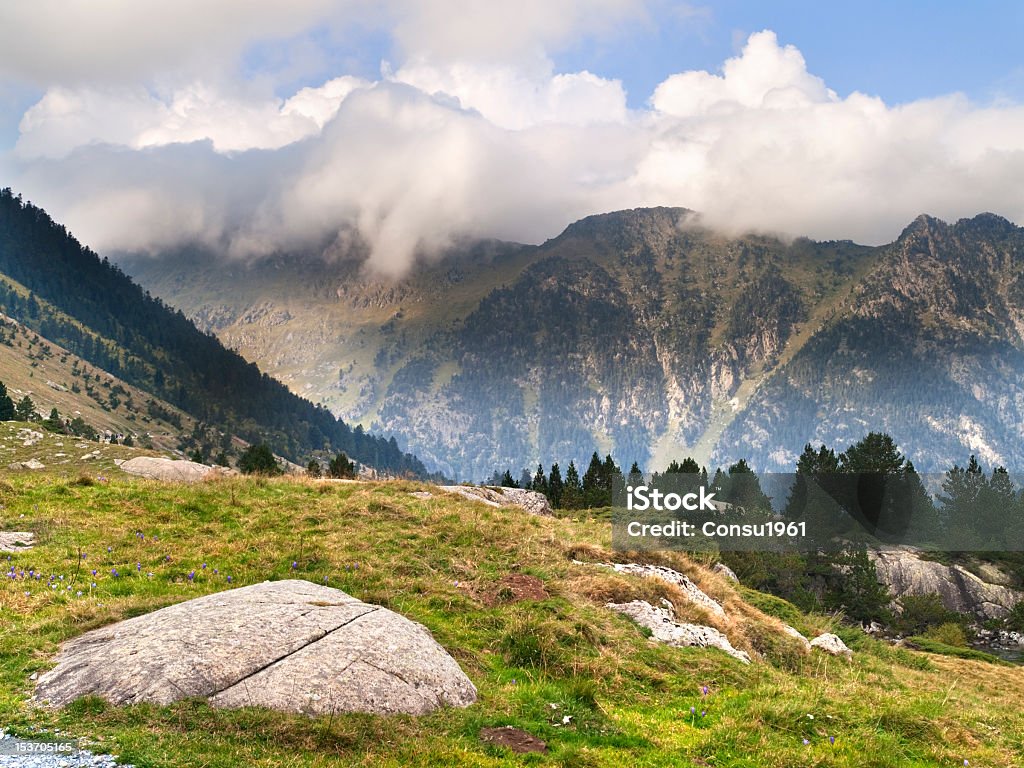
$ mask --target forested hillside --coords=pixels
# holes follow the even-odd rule
[[[369,435],[359,427],[351,428],[325,408],[297,396],[237,354],[224,348],[214,336],[199,331],[181,312],[175,312],[136,285],[120,269],[85,247],[44,212],[7,189],[0,191],[0,309],[37,332],[106,371],[173,404],[204,423],[215,425],[251,442],[267,440],[276,452],[297,462],[314,450],[343,451],[360,461],[387,472],[425,475],[424,466],[413,456],[402,451],[395,441]]]

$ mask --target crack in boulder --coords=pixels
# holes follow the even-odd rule
[[[440,706],[467,706],[476,700],[476,689],[452,658],[423,627],[385,608],[362,602],[338,590],[296,579],[243,587],[190,600],[89,632],[64,644],[53,667],[36,681],[35,701],[61,707],[84,695],[96,695],[116,705],[146,702],[165,705],[183,698],[207,698],[214,707],[260,706],[286,711],[319,714],[340,711],[427,713]]]

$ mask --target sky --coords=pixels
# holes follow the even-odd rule
[[[1024,5],[1016,2],[838,3],[739,0],[707,3],[660,0],[429,0],[40,0],[0,4],[0,185],[12,187],[65,223],[83,242],[104,253],[135,251],[156,254],[195,244],[230,259],[309,249],[343,257],[364,243],[368,270],[398,276],[419,258],[432,258],[457,241],[481,236],[540,243],[584,215],[647,205],[673,205],[698,210],[706,224],[729,232],[754,231],[879,243],[891,240],[920,212],[953,220],[988,210],[1024,224],[1024,57],[1018,42],[1024,29]]]

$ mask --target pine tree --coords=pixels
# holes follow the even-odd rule
[[[758,509],[763,510],[771,510],[771,501],[762,491],[758,477],[743,458],[729,467],[726,487],[723,491],[724,499],[735,506],[742,507],[746,510]]]
[[[331,459],[328,465],[328,476],[332,478],[341,479],[353,479],[356,475],[354,463],[348,457],[344,452],[339,452],[335,457]]]
[[[562,498],[562,507],[566,509],[579,509],[583,503],[583,490],[577,469],[573,461],[570,461],[566,473]]]
[[[42,422],[44,428],[50,431],[59,432],[64,432],[64,424],[59,414],[58,410],[55,406],[51,411],[47,419]]]
[[[548,482],[542,464],[538,464],[538,466],[531,485],[532,489],[545,495],[546,497],[548,494]]]
[[[15,404],[8,394],[5,384],[0,381],[0,421],[7,421],[14,420],[16,413]]]
[[[519,487],[512,475],[510,470],[506,469],[506,470],[500,479],[500,486],[503,487],[515,488]]]
[[[267,443],[251,445],[243,451],[238,462],[238,469],[245,474],[278,475],[284,473]]]
[[[562,504],[562,500],[564,489],[564,485],[559,466],[557,462],[552,464],[548,484],[548,497],[553,508],[560,508]]]
[[[21,421],[30,421],[34,420],[36,416],[35,409],[35,404],[29,396],[25,395],[18,403],[15,410],[15,419]]]

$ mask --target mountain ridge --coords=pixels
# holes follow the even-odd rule
[[[862,399],[880,397],[895,372],[875,343],[862,371],[828,349],[862,345],[884,329],[888,346],[910,345],[962,363],[971,347],[983,350],[985,338],[1019,339],[1024,292],[1010,284],[1020,276],[1022,229],[989,212],[950,224],[922,213],[892,243],[880,246],[755,234],[731,236],[706,229],[690,209],[665,207],[586,216],[540,246],[504,245],[499,266],[451,257],[422,265],[399,281],[404,290],[379,302],[352,300],[379,285],[329,266],[282,269],[272,281],[248,268],[234,297],[209,264],[194,289],[173,286],[174,265],[162,262],[127,261],[141,281],[200,320],[230,306],[231,321],[210,329],[245,355],[265,361],[298,391],[312,391],[345,417],[401,436],[432,465],[460,478],[483,479],[494,470],[584,459],[595,449],[654,468],[691,453],[708,465],[745,457],[761,469],[790,469],[804,442],[853,442],[872,428],[909,432],[905,442],[922,468],[935,467],[992,441],[1009,443],[1021,404],[1007,401],[1020,376],[1016,358],[998,377],[1002,405],[991,401],[961,426],[947,402],[971,390],[965,378],[942,377],[926,358],[912,358],[935,379],[935,403],[910,399],[920,411],[934,410],[934,449],[912,436],[895,412]],[[243,319],[254,306],[291,316],[274,327]],[[311,301],[304,280],[321,288],[339,284],[339,300]],[[820,392],[802,379],[809,366],[825,376]],[[991,458],[1024,462],[1013,449],[988,450]],[[295,361],[276,365],[269,349],[286,349]],[[310,329],[314,314],[334,338]],[[862,393],[842,383],[866,378]],[[444,278],[454,264],[460,264],[458,280]],[[962,326],[960,342],[950,347],[955,329]],[[984,365],[999,368],[990,349]],[[966,436],[977,425],[987,437]],[[832,360],[827,376],[819,362]]]

